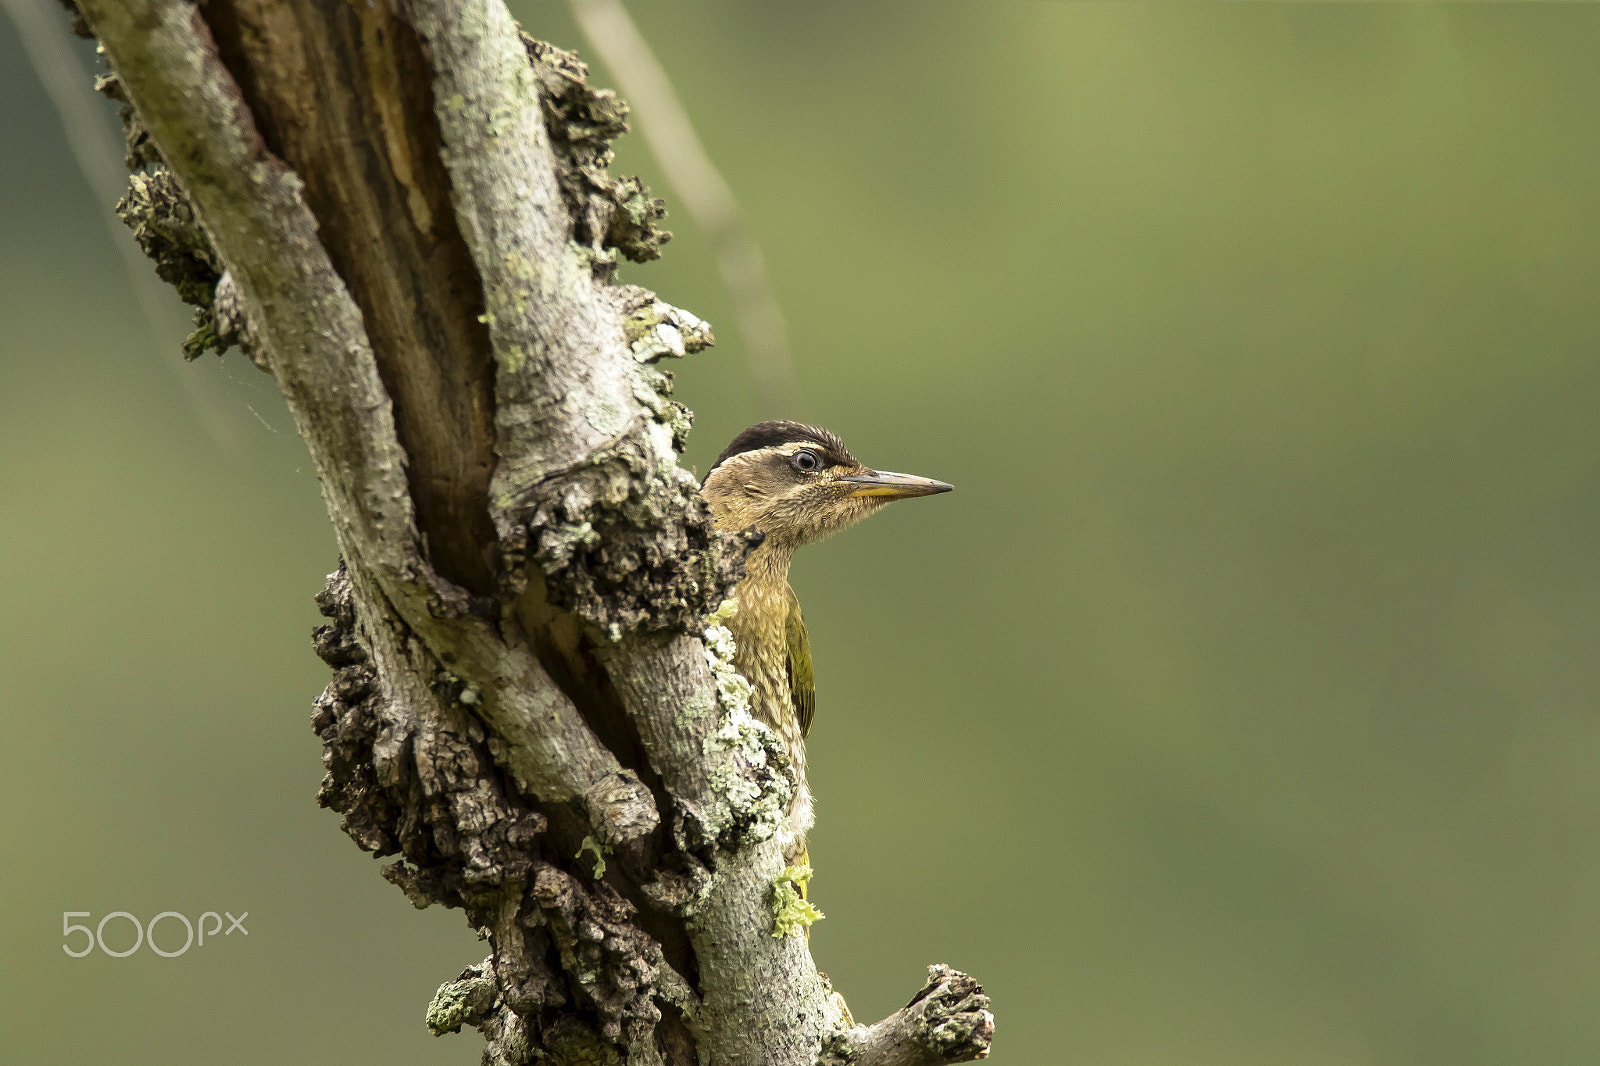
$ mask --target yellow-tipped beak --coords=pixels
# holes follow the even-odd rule
[[[930,495],[951,491],[953,486],[946,483],[913,475],[879,471],[839,478],[840,482],[855,486],[854,490],[847,494],[851,497],[873,497],[906,498]]]

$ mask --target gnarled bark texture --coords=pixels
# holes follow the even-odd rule
[[[336,671],[313,716],[328,768],[321,796],[360,847],[396,859],[383,873],[417,905],[459,906],[490,943],[490,955],[441,988],[426,1019],[436,1034],[474,1025],[487,1037],[485,1063],[762,1064],[953,1062],[986,1054],[991,1026],[980,988],[934,982],[904,1011],[876,1027],[853,1027],[799,935],[773,936],[774,882],[781,870],[781,815],[792,787],[781,742],[748,714],[705,638],[709,617],[738,578],[749,538],[718,535],[692,477],[675,462],[690,420],[654,363],[710,344],[705,323],[611,277],[619,254],[639,261],[660,254],[662,208],[636,180],[611,178],[609,141],[626,128],[622,101],[589,87],[576,57],[520,35],[499,0],[78,0],[113,69],[100,88],[124,104],[133,187],[118,207],[162,272],[199,311],[187,353],[237,344],[278,382],[315,463],[343,557],[322,596],[316,651]]]

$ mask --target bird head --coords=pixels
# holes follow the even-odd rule
[[[876,470],[857,462],[837,435],[825,429],[789,421],[767,421],[742,431],[717,459],[704,479],[702,490],[712,507],[719,529],[756,528],[766,535],[768,545],[788,550],[828,536],[851,525],[893,500],[951,491],[952,485],[922,477]]]

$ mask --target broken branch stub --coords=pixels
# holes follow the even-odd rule
[[[967,975],[938,963],[929,967],[927,982],[906,1007],[872,1026],[854,1026],[828,1039],[818,1066],[941,1066],[988,1058],[995,1024],[988,999],[980,985]]]

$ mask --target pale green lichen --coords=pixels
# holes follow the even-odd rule
[[[471,969],[462,979],[441,984],[426,1013],[426,1025],[435,1036],[458,1032],[463,1024],[470,1024],[492,1008],[496,990],[494,978],[477,975]]]
[[[595,880],[600,880],[604,875],[606,868],[605,856],[613,852],[611,846],[595,840],[593,836],[585,836],[574,858],[581,858],[586,851],[592,853],[595,859],[591,874]]]
[[[563,566],[569,563],[573,556],[594,546],[600,539],[590,522],[583,521],[571,525],[556,527],[545,531],[540,545],[547,552],[547,558],[556,566]]]
[[[769,839],[786,827],[786,814],[794,787],[787,754],[775,732],[750,714],[751,685],[734,666],[735,642],[726,626],[713,624],[704,631],[707,660],[723,714],[722,722],[703,741],[703,751],[711,757],[711,786],[719,801],[708,815],[708,828],[725,846],[735,849],[743,844]],[[731,610],[726,600],[712,617],[724,621]]]
[[[692,413],[683,405],[670,399],[672,388],[672,377],[644,361],[629,363],[633,397],[651,416],[645,427],[660,461],[659,477],[670,481],[672,468],[676,467],[676,456],[684,450],[693,421]]]
[[[675,724],[679,730],[688,731],[693,724],[704,720],[706,716],[715,712],[717,707],[716,702],[709,697],[695,696],[684,701],[675,715]]]
[[[783,828],[793,788],[781,742],[770,728],[743,711],[730,714],[719,728],[707,737],[704,747],[708,754],[721,753],[728,757],[714,762],[709,781],[720,801],[709,814],[708,827],[729,848],[769,839]]]
[[[573,235],[596,249],[615,248],[635,263],[657,259],[671,234],[659,227],[666,214],[665,203],[654,197],[638,178],[613,178],[607,170],[614,157],[609,143],[628,129],[628,106],[612,92],[589,87],[586,68],[575,55],[524,35],[522,40],[531,63],[525,63],[525,76],[537,83],[547,131],[556,162],[556,176],[574,222]]]
[[[774,922],[772,937],[779,938],[793,935],[806,929],[825,916],[805,896],[805,889],[813,874],[812,868],[807,864],[785,867],[773,882],[774,896],[773,904]]]
[[[633,310],[624,320],[624,333],[631,353],[640,363],[649,363],[665,357],[678,357],[703,350],[713,345],[715,340],[710,325],[689,312],[657,300]]]
[[[729,600],[718,608],[705,632],[706,654],[709,668],[718,693],[718,700],[731,719],[733,715],[741,713],[748,715],[750,711],[750,699],[753,689],[749,682],[738,670],[734,662],[736,645],[730,630],[722,624],[732,612],[728,610]]]
[[[141,250],[154,262],[158,277],[174,287],[181,300],[196,307],[193,330],[182,344],[184,359],[193,360],[208,349],[223,354],[237,339],[220,327],[213,310],[215,295],[224,267],[179,181],[159,164],[148,173],[134,173],[128,188],[116,206],[117,215],[130,227]]]
[[[528,348],[511,342],[498,347],[496,356],[503,372],[510,374],[519,374],[527,363],[529,357]]]
[[[584,416],[597,433],[607,436],[613,436],[626,427],[629,421],[629,414],[620,403],[608,396],[600,396],[591,401],[585,409]]]

